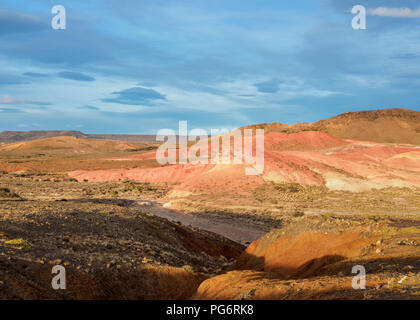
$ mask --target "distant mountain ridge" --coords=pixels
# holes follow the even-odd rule
[[[140,144],[133,144],[123,141],[102,140],[81,138],[70,136],[57,136],[46,138],[26,141],[22,141],[6,144],[0,146],[0,152],[17,155],[26,155],[35,154],[39,155],[54,154],[58,154],[62,155],[67,154],[98,154],[123,151],[134,151],[147,146]]]
[[[9,143],[34,140],[47,138],[61,136],[70,136],[80,138],[86,138],[88,136],[79,131],[61,130],[41,130],[39,131],[6,131],[0,132],[0,143]]]
[[[264,128],[266,133],[272,132],[293,133],[304,131],[322,131],[342,139],[347,139],[363,141],[368,141],[384,143],[400,143],[420,145],[420,112],[398,108],[393,109],[383,109],[371,111],[349,112],[344,113],[331,118],[311,123],[299,123],[290,125],[279,123],[266,123],[245,127],[248,128]]]
[[[155,135],[141,135],[119,134],[86,134],[80,131],[68,130],[42,130],[38,131],[6,131],[0,132],[0,144],[5,144],[17,142],[21,142],[55,137],[66,136],[78,138],[92,139],[101,140],[107,140],[124,141],[134,143],[140,143],[147,142],[151,143],[156,141],[155,139]]]
[[[299,123],[291,125],[279,123],[265,123],[247,126],[242,128],[261,128],[265,129],[265,133],[275,132],[286,133],[296,133],[304,131],[321,131],[332,135],[338,138],[345,139],[386,143],[402,143],[407,144],[420,145],[420,112],[412,110],[397,108],[392,109],[382,109],[371,111],[348,112],[335,116],[331,118],[311,123]],[[62,136],[69,136],[89,139],[123,141],[133,143],[151,143],[156,142],[156,135],[124,134],[86,134],[80,131],[61,130],[43,131],[6,131],[0,132],[0,144],[4,144],[16,142],[34,140]]]

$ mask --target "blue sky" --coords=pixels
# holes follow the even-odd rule
[[[230,128],[264,122],[292,123],[314,121],[348,111],[401,107],[420,111],[420,6],[419,1],[369,0],[299,0],[295,1],[263,0],[63,0],[58,1],[40,0],[1,0],[0,5],[0,130],[80,130],[87,133],[153,133],[162,128],[177,128],[179,120],[187,120],[190,128]],[[367,30],[353,30],[351,8],[360,3],[368,9]],[[51,29],[52,7],[58,3],[66,8],[67,30]]]

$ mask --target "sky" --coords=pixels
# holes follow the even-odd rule
[[[154,134],[162,128],[178,129],[178,121],[187,120],[189,129],[234,128],[251,124],[275,122],[290,123],[318,121],[344,112],[399,107],[420,111],[420,2],[411,0],[301,0],[291,1],[267,0],[0,0],[0,130],[78,130],[88,133],[134,133]],[[352,29],[352,7],[359,4],[367,8],[367,30]],[[50,22],[55,15],[50,12],[54,5],[63,5],[66,11],[66,30],[54,30]]]

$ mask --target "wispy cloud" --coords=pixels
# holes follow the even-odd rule
[[[16,98],[14,98],[8,95],[4,95],[6,96],[2,96],[4,97],[0,99],[0,104],[17,104],[21,102],[22,101]]]
[[[9,74],[5,74],[1,73],[0,76],[0,85],[17,85],[28,84],[31,82],[29,82],[25,79],[22,77]]]
[[[27,72],[23,73],[24,76],[40,78],[46,78],[51,76],[48,74],[42,73],[30,72]]]
[[[0,9],[0,35],[11,34],[33,33],[38,31],[47,29],[50,26],[46,22],[32,15],[26,14],[21,12],[4,9]]]
[[[59,72],[57,75],[62,78],[72,80],[79,81],[92,82],[96,80],[95,78],[85,74],[76,72],[62,71],[64,72]]]
[[[275,79],[271,79],[271,80],[264,81],[259,83],[256,83],[255,86],[259,92],[266,93],[275,93],[279,91],[279,87],[280,81],[279,81]]]
[[[4,108],[0,107],[0,113],[22,113],[22,110],[21,110],[17,108]]]
[[[77,108],[80,109],[92,111],[96,111],[100,110],[99,108],[94,106],[88,105],[83,105],[85,106],[81,106]]]
[[[155,90],[151,89],[148,89],[140,87],[134,87],[118,92],[113,92],[111,93],[117,97],[112,98],[102,99],[103,102],[113,103],[117,103],[131,105],[141,105],[150,106],[154,104],[158,100],[166,100],[166,97]]]
[[[377,8],[367,9],[368,14],[374,16],[388,17],[403,18],[420,18],[420,8],[416,9],[404,8],[397,8],[381,7]]]
[[[51,103],[50,102],[38,101],[30,99],[22,99],[13,97],[9,95],[5,95],[1,98],[0,99],[0,104],[5,105],[19,105],[24,104],[37,105],[42,106],[51,105]]]

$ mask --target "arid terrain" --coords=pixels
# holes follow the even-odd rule
[[[177,164],[160,166],[155,159],[157,144],[147,136],[87,135],[81,133],[66,135],[62,132],[3,133],[4,140],[0,148],[0,299],[420,299],[420,113],[402,108],[344,114],[314,123],[289,125],[275,123],[250,126],[265,129],[264,170],[261,175],[246,176],[243,164]],[[51,289],[51,267],[58,264],[66,268],[67,290]],[[361,264],[366,270],[366,290],[354,290],[352,268]]]

